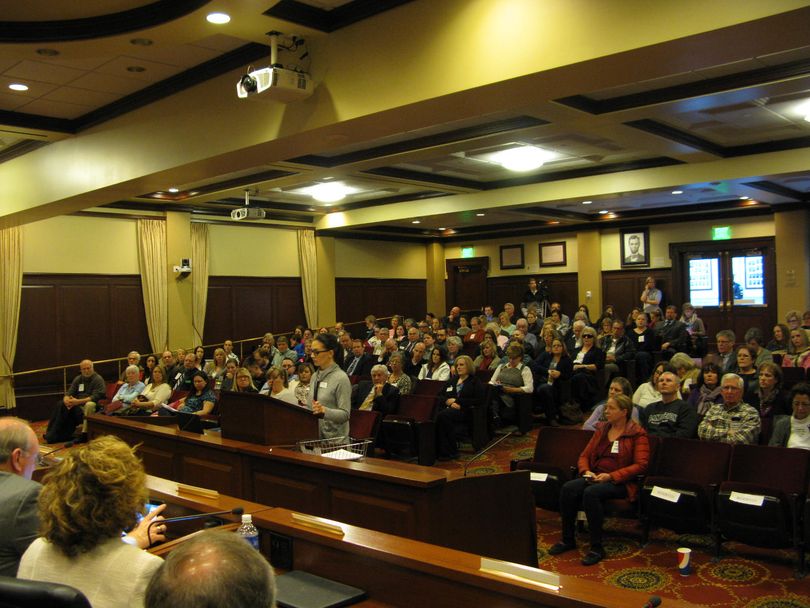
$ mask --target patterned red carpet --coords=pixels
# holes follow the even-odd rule
[[[712,544],[709,536],[681,535],[662,529],[653,532],[649,544],[641,548],[641,529],[637,522],[625,520],[607,520],[605,546],[609,556],[596,566],[586,567],[580,564],[581,557],[588,549],[587,534],[578,537],[579,551],[552,557],[547,554],[547,549],[560,539],[560,519],[557,513],[537,509],[539,567],[604,583],[608,585],[633,589],[660,596],[664,600],[662,607],[666,607],[666,598],[675,598],[698,605],[722,608],[810,608],[810,577],[800,580],[794,577],[794,552],[763,549],[729,543],[724,544],[723,558],[717,562],[712,561]],[[468,476],[508,471],[510,460],[532,457],[537,434],[536,429],[526,436],[512,436],[468,466]],[[692,574],[686,578],[678,574],[676,552],[677,547],[692,547]],[[459,460],[436,465],[461,475],[464,464],[474,455],[467,445]]]

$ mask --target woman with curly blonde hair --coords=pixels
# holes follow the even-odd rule
[[[70,453],[47,476],[39,498],[40,538],[33,542],[22,557],[18,573],[19,578],[66,584],[81,590],[95,608],[110,608],[142,606],[145,590],[152,575],[163,562],[160,558],[143,551],[147,527],[163,509],[158,508],[144,518],[130,536],[122,537],[124,531],[136,526],[138,513],[143,513],[148,498],[143,467],[132,448],[116,437],[105,435]],[[164,540],[165,525],[152,526],[151,540]]]

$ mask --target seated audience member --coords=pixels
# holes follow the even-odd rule
[[[606,335],[603,339],[601,348],[605,354],[605,369],[607,370],[609,378],[618,375],[627,376],[627,366],[633,364],[635,357],[635,344],[625,333],[625,329],[624,324],[619,320],[611,321],[612,334]]]
[[[409,375],[404,372],[403,354],[398,352],[391,355],[388,362],[388,367],[390,371],[387,382],[397,387],[400,395],[410,394],[412,390],[412,381]]]
[[[234,360],[238,365],[239,361],[239,356],[234,352],[233,347],[233,342],[230,340],[225,340],[222,347],[226,354],[226,360]]]
[[[639,412],[639,422],[649,435],[664,437],[674,437],[690,439],[695,437],[698,423],[697,415],[694,409],[690,407],[688,403],[680,398],[678,390],[680,384],[677,375],[672,372],[662,372],[658,380],[658,389],[661,396],[661,400],[650,404]]]
[[[639,307],[634,307],[628,315],[625,322],[625,328],[628,333],[632,331],[636,328],[636,319],[641,310]]]
[[[457,336],[451,336],[446,339],[447,357],[447,361],[450,366],[453,366],[457,357],[461,355],[463,346],[461,338]]]
[[[168,381],[173,384],[177,371],[178,363],[173,354],[170,350],[167,350],[162,353],[161,360],[161,364],[166,371]]]
[[[341,361],[345,363],[352,355],[352,338],[350,333],[344,330],[339,333],[338,337],[340,345],[340,352],[342,357]],[[297,353],[297,358],[300,359],[300,357],[303,352],[303,336],[301,340],[293,349]]]
[[[487,323],[491,322],[496,321],[496,317],[494,311],[493,305],[485,305],[482,310],[485,322]]]
[[[538,348],[535,354],[535,358],[539,357],[544,352],[550,353],[553,341],[557,337],[559,337],[565,346],[565,341],[562,335],[558,332],[549,324],[543,326],[540,333],[541,339],[538,344]]]
[[[196,360],[196,365],[198,369],[203,370],[207,362],[205,358],[205,349],[201,346],[196,346],[193,350]]]
[[[435,342],[437,346],[446,350],[447,348],[448,331],[443,327],[440,326],[435,329]]]
[[[407,342],[407,331],[404,325],[398,325],[394,331],[394,339],[397,344],[397,348],[400,349],[402,344]]]
[[[419,380],[426,379],[446,381],[450,378],[450,368],[446,360],[447,356],[444,350],[437,346],[432,349],[430,356],[430,360],[422,366],[418,378]]]
[[[504,304],[504,312],[506,312],[509,318],[510,323],[514,324],[517,320],[518,317],[516,313],[515,308],[513,304],[509,302]]]
[[[425,343],[421,342],[417,342],[414,347],[409,356],[404,359],[403,364],[403,372],[410,377],[412,380],[417,378],[424,364]]]
[[[352,397],[352,409],[380,411],[384,416],[396,412],[399,401],[399,391],[396,386],[388,383],[389,372],[386,366],[378,364],[372,367],[371,374],[371,381],[362,381],[358,383],[357,388]]]
[[[742,401],[744,386],[744,381],[739,375],[728,373],[722,377],[721,384],[723,403],[712,406],[706,414],[698,427],[698,438],[707,441],[715,441],[733,444],[756,444],[759,437],[761,425],[759,413],[752,407]]]
[[[372,338],[376,335],[377,330],[376,321],[376,317],[373,315],[367,315],[365,318],[365,322],[364,341],[368,342]]]
[[[248,368],[255,366],[261,369],[263,374],[266,367],[270,365],[272,360],[270,356],[268,356],[270,351],[266,350],[265,344],[260,344],[254,348],[252,354],[245,358],[243,365]]]
[[[771,362],[765,362],[758,368],[758,387],[751,393],[749,403],[753,407],[759,411],[762,424],[761,439],[764,443],[769,439],[775,416],[790,415],[790,406],[782,391],[783,373],[779,366]]]
[[[542,324],[538,318],[538,313],[533,310],[529,310],[526,315],[526,318],[528,326],[528,332],[531,333],[539,339],[541,336],[542,328]]]
[[[800,328],[791,330],[790,335],[790,345],[787,352],[783,357],[782,366],[787,367],[804,368],[805,370],[810,369],[810,343],[808,343],[808,336],[805,330]]]
[[[94,411],[98,402],[106,397],[106,389],[104,380],[99,374],[95,373],[92,361],[84,360],[79,364],[80,372],[73,380],[67,392],[63,398],[57,405],[48,424],[44,437],[46,443],[56,443],[70,440],[73,436],[76,426],[83,421],[85,407]],[[82,428],[82,433],[86,433],[86,423]]]
[[[38,535],[37,499],[41,489],[41,484],[31,480],[39,455],[39,445],[36,435],[27,422],[17,417],[0,417],[0,511],[0,576],[11,577],[16,576],[21,556]]]
[[[228,359],[225,366],[225,373],[220,388],[221,391],[227,391],[234,390],[234,381],[236,373],[239,368],[237,361],[233,359]]]
[[[408,356],[410,356],[415,345],[420,342],[421,336],[418,328],[412,326],[407,331],[407,338],[399,343],[399,350],[403,352]]]
[[[319,439],[341,439],[350,437],[351,383],[347,375],[335,362],[335,354],[339,347],[337,339],[329,334],[319,334],[312,342],[312,357],[317,370],[312,380],[312,388],[307,406],[319,419]]]
[[[506,355],[508,359],[507,363],[499,365],[493,374],[489,384],[500,389],[492,392],[492,398],[489,404],[490,417],[496,430],[501,426],[502,418],[511,421],[516,420],[515,405],[515,397],[521,394],[532,394],[534,389],[532,371],[523,361],[524,353],[522,347],[516,344],[510,344],[507,348]]]
[[[723,374],[735,371],[737,367],[737,363],[736,354],[734,348],[736,337],[733,331],[729,330],[721,330],[716,335],[717,349],[717,353],[710,355],[717,363],[721,369]]]
[[[524,341],[524,335],[522,331],[516,330],[506,345],[519,344],[524,351],[523,363],[527,365],[533,360],[533,351],[530,345],[526,344]],[[508,363],[508,357],[502,357],[501,363]]]
[[[565,338],[565,345],[569,353],[573,353],[581,348],[583,344],[582,335],[583,330],[587,327],[586,323],[582,320],[575,320],[570,332]]]
[[[605,319],[611,319],[611,331],[612,329],[612,323],[617,317],[614,306],[610,304],[606,304],[603,311],[602,315],[598,318],[595,324],[596,327],[601,327]]]
[[[677,307],[673,305],[668,305],[665,311],[665,317],[657,331],[658,341],[659,341],[663,359],[668,360],[673,355],[678,352],[687,352],[691,345],[690,337],[687,331],[685,324],[677,320]]]
[[[453,331],[457,330],[460,325],[461,310],[459,306],[453,306],[447,316],[441,320],[442,325],[447,329]]]
[[[595,403],[595,399],[599,392],[599,387],[597,383],[597,373],[604,365],[605,356],[603,351],[596,346],[596,331],[591,327],[586,327],[582,332],[583,346],[572,354],[573,372],[571,379],[571,391],[573,400],[585,411],[590,410]]]
[[[131,351],[127,356],[127,365],[121,373],[119,379],[119,383],[127,382],[125,377],[127,367],[135,365],[138,369],[138,379],[141,380],[143,379],[144,369],[140,364],[141,356],[137,351]]]
[[[131,365],[126,368],[124,375],[125,381],[119,388],[108,407],[106,408],[109,413],[114,413],[121,409],[128,408],[136,401],[138,397],[143,391],[145,387],[144,383],[140,379],[140,371],[137,365]],[[91,408],[87,406],[85,408],[85,415],[95,412],[95,407]]]
[[[695,409],[699,417],[703,417],[713,404],[719,404],[723,402],[722,393],[720,384],[721,370],[719,366],[713,361],[708,361],[702,365],[700,373],[695,384],[692,385],[690,394],[688,400],[689,404]]]
[[[658,349],[658,344],[657,337],[653,329],[649,327],[650,318],[647,312],[640,312],[636,315],[635,322],[635,327],[628,334],[634,346],[635,354],[636,373],[638,378],[645,378],[651,375],[654,360],[653,353]]]
[[[165,372],[161,365],[152,370],[152,377],[150,383],[146,385],[142,391],[130,405],[114,413],[121,416],[144,415],[150,413],[162,405],[167,403],[172,394],[172,390],[170,386],[166,381]]]
[[[390,338],[383,344],[383,351],[377,358],[375,364],[379,364],[386,365],[391,355],[398,352],[398,346],[395,340]]]
[[[175,352],[175,359],[177,362],[177,366],[182,366],[182,364],[186,355],[186,350],[182,348],[178,348]]]
[[[368,376],[373,365],[373,357],[365,352],[363,342],[357,338],[352,341],[352,356],[348,361],[344,361],[344,370],[348,376]]]
[[[786,353],[789,346],[789,342],[790,330],[785,324],[778,324],[773,327],[772,334],[772,338],[766,345],[767,350],[774,354],[784,355]]]
[[[586,327],[590,327],[591,323],[587,313],[583,310],[579,310],[575,312],[573,318],[574,322],[578,321],[582,321]]]
[[[503,310],[498,316],[499,326],[499,330],[500,334],[510,338],[512,334],[515,331],[516,327],[511,321],[509,313]]]
[[[296,379],[290,382],[290,388],[293,392],[298,403],[304,406],[308,401],[309,393],[311,389],[311,379],[314,372],[314,369],[311,363],[303,363],[298,365]]]
[[[196,370],[192,378],[192,390],[184,397],[179,400],[179,405],[176,411],[198,415],[205,415],[210,414],[213,409],[216,402],[216,397],[209,385],[209,379],[205,373],[200,370]],[[163,415],[170,412],[164,408],[159,411]]]
[[[217,348],[214,352],[212,360],[206,364],[203,370],[214,382],[214,386],[215,390],[220,390],[226,371],[226,354],[223,348]]]
[[[176,390],[191,391],[193,387],[193,377],[200,371],[196,365],[196,358],[193,353],[189,353],[184,356],[182,368],[179,368],[173,380],[173,388]]]
[[[286,336],[279,336],[275,343],[280,356],[278,363],[280,367],[282,359],[288,359],[295,363],[297,363],[299,357],[298,353],[289,347],[289,342]]]
[[[744,338],[746,345],[754,358],[754,365],[757,369],[765,362],[773,363],[772,353],[765,347],[765,339],[762,331],[758,328],[754,327],[746,331]]]
[[[293,405],[298,405],[298,401],[293,392],[289,386],[287,374],[281,366],[269,368],[266,375],[266,381],[259,391],[260,394],[264,394]]]
[[[372,352],[371,353],[375,358],[379,357],[383,352],[385,347],[385,343],[389,338],[389,331],[387,327],[382,327],[377,330],[377,334],[368,340],[368,344],[371,348]]]
[[[551,547],[547,553],[556,556],[576,548],[575,527],[578,510],[584,510],[587,519],[590,538],[590,551],[582,558],[582,564],[588,566],[596,564],[606,556],[602,541],[602,532],[604,517],[603,502],[612,499],[628,499],[634,502],[638,494],[637,477],[647,471],[649,456],[649,441],[643,428],[631,420],[633,406],[630,398],[625,395],[617,395],[609,399],[605,407],[607,422],[600,426],[580,456],[578,463],[579,477],[564,484],[560,496],[560,511],[562,518],[562,540]]]
[[[298,364],[290,359],[284,358],[281,362],[281,367],[287,374],[288,382],[292,389],[292,382],[297,380],[297,376],[296,371]]]
[[[126,542],[122,542],[122,531],[135,527],[137,514],[144,512],[148,494],[143,466],[131,448],[118,438],[107,434],[76,450],[66,452],[61,462],[55,466],[47,476],[39,498],[40,537],[31,544],[21,558],[18,578],[69,585],[81,591],[93,606],[116,608],[142,605],[144,592],[153,574],[162,563],[162,559],[141,549],[142,544],[132,536]],[[147,527],[164,508],[159,507],[144,517],[139,527],[145,537]],[[164,540],[165,524],[151,527],[151,540]]]
[[[654,367],[648,382],[640,384],[633,395],[632,400],[635,405],[640,408],[646,407],[651,403],[661,400],[661,395],[658,391],[658,380],[662,371],[675,371],[667,362],[660,361]]]
[[[697,339],[705,338],[706,334],[705,326],[702,320],[698,317],[697,312],[693,305],[687,301],[682,307],[682,313],[680,320],[686,327],[688,333],[692,339],[693,347],[696,347],[697,343]]]
[[[258,389],[255,385],[253,376],[247,368],[239,368],[235,373],[235,377],[233,385],[230,390],[234,392],[258,393]]]
[[[480,318],[474,315],[470,320],[470,330],[467,334],[463,335],[463,339],[464,343],[475,343],[480,344],[484,339],[485,334],[483,325]]]
[[[686,396],[690,395],[691,387],[697,379],[699,372],[691,356],[681,352],[676,354],[670,359],[669,364],[675,371],[679,380],[679,390],[682,395]]]
[[[536,336],[528,331],[528,321],[522,317],[516,323],[516,331],[520,331],[523,337],[524,348],[528,344],[527,352],[530,351],[531,356],[539,350],[539,344]]]
[[[535,392],[539,406],[545,414],[547,422],[552,426],[559,426],[560,422],[561,384],[570,379],[573,372],[573,364],[565,348],[562,338],[558,336],[553,339],[550,352],[544,352],[529,365],[533,373]]]
[[[496,345],[490,340],[486,340],[482,342],[480,349],[481,354],[477,356],[473,364],[473,366],[475,371],[495,370],[500,364]]]
[[[743,379],[745,384],[744,389],[744,400],[748,402],[758,386],[758,373],[757,369],[754,365],[754,357],[749,348],[743,345],[737,349],[737,364],[735,372]]]
[[[214,530],[209,530],[193,537],[172,550],[165,562],[156,572],[146,590],[144,603],[146,608],[195,608],[218,606],[232,608],[271,608],[275,606],[275,583],[273,570],[264,557],[236,534]]]
[[[606,317],[600,320],[602,321],[594,326],[597,330],[597,345],[603,350],[605,350],[603,346],[606,338],[612,337],[613,333],[613,319]]]
[[[785,318],[785,322],[788,327],[790,331],[797,329],[801,327],[801,319],[799,311],[795,310],[787,311]]]
[[[655,307],[655,308],[648,312],[650,319],[650,323],[649,327],[658,335],[658,330],[662,327],[663,323],[663,311],[659,307]],[[659,342],[659,348],[660,346],[660,340]]]
[[[471,412],[473,407],[482,407],[484,400],[484,388],[474,374],[472,360],[467,355],[461,355],[456,362],[456,374],[448,385],[446,391],[440,394],[444,406],[436,416],[436,437],[437,453],[439,460],[451,460],[458,457],[457,432],[457,426],[463,426],[470,427],[472,420]]]
[[[595,327],[591,319],[589,309],[586,304],[580,304],[578,309],[578,313],[581,313],[585,316],[581,317],[586,323],[590,327]]]
[[[810,449],[810,384],[804,383],[798,383],[792,388],[790,394],[790,401],[792,405],[792,415],[777,417],[769,443],[772,446],[789,447],[793,448]]]
[[[570,324],[567,322],[563,322],[563,318],[559,309],[552,308],[548,316],[544,321],[544,325],[550,325],[553,329],[561,334],[565,339],[571,328]],[[564,319],[568,319],[567,315]]]
[[[603,423],[607,421],[604,411],[608,399],[617,395],[622,394],[630,397],[633,391],[630,383],[626,378],[620,377],[615,377],[611,382],[609,386],[607,399],[597,404],[590,416],[583,424],[582,429],[593,431],[597,430],[599,423]],[[633,407],[632,419],[637,423],[639,419],[639,408]]]
[[[142,379],[145,384],[147,384],[151,381],[151,377],[152,371],[158,364],[158,359],[156,355],[151,354],[146,357],[144,366],[143,377]]]

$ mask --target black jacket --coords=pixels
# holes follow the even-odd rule
[[[361,355],[357,364],[354,368],[350,375],[361,376],[369,376],[371,369],[375,363],[375,358],[365,353]],[[345,360],[343,364],[342,368],[348,375],[350,367],[351,368],[356,357],[352,356]]]
[[[383,387],[382,395],[374,396],[372,410],[381,412],[383,416],[397,412],[399,401],[399,390],[396,386],[386,383]],[[362,381],[358,383],[356,391],[353,391],[352,401],[351,405],[352,409],[356,409],[360,407],[374,387],[372,381]]]

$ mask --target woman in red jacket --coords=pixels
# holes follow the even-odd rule
[[[629,396],[618,394],[608,400],[604,412],[607,422],[600,425],[579,458],[578,467],[580,477],[563,485],[560,498],[560,509],[562,517],[562,541],[555,544],[547,551],[551,555],[557,555],[576,548],[575,533],[576,514],[579,509],[584,510],[587,518],[590,536],[590,551],[582,558],[582,564],[587,566],[595,564],[606,556],[602,544],[603,502],[612,499],[627,499],[635,501],[638,491],[637,476],[646,473],[649,457],[649,444],[646,432],[642,427],[631,420],[633,405]]]

